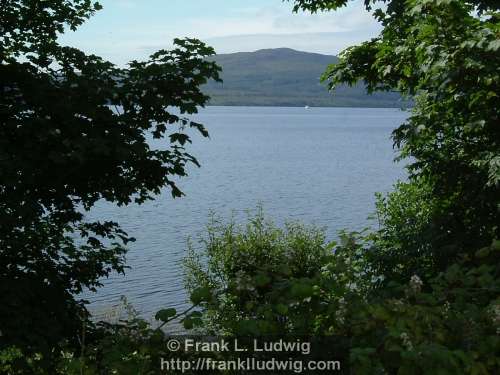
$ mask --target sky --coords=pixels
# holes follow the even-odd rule
[[[217,53],[250,52],[258,49],[287,47],[303,51],[335,55],[348,46],[359,43],[377,35],[381,28],[362,5],[362,1],[352,0],[347,7],[335,12],[313,14],[305,13],[292,13],[292,3],[285,3],[279,0],[99,0],[104,9],[98,12],[75,32],[68,31],[59,39],[62,44],[79,48],[88,53],[96,54],[121,66],[134,59],[142,60],[157,50],[171,47],[173,39],[177,37],[195,37],[214,47]]]

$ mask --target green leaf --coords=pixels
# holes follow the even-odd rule
[[[195,289],[191,294],[190,299],[193,304],[197,305],[203,302],[207,302],[211,300],[212,299],[212,295],[211,290],[209,287],[202,287]]]
[[[490,247],[485,247],[483,248],[482,248],[475,253],[475,256],[478,258],[483,258],[487,257],[490,253]]]
[[[265,286],[270,283],[271,279],[269,276],[263,273],[259,273],[258,275],[254,276],[253,280],[255,284],[257,287],[261,287]]]
[[[192,329],[194,326],[194,322],[192,318],[187,317],[182,320],[182,321],[184,328],[188,330]]]
[[[495,238],[492,242],[491,248],[495,251],[499,251],[500,249],[500,240],[496,239]]]
[[[282,315],[286,315],[288,312],[288,307],[286,305],[282,304],[277,304],[275,307],[275,309],[278,313]]]
[[[168,321],[177,314],[177,312],[175,308],[169,308],[167,309],[163,309],[159,311],[155,314],[155,319],[161,321],[166,322]]]
[[[314,296],[314,287],[307,282],[303,281],[298,281],[293,284],[290,292],[292,296],[293,296],[299,299],[303,299]]]
[[[337,245],[337,242],[336,241],[332,241],[328,243],[325,247],[326,250],[330,251],[334,249]]]

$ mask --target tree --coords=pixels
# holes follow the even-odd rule
[[[73,48],[60,46],[56,38],[67,29],[74,30],[102,6],[89,0],[8,0],[3,2],[0,13],[0,191],[0,344],[14,344],[30,347],[56,346],[62,338],[75,342],[87,316],[85,305],[74,296],[85,288],[95,290],[100,284],[99,280],[114,271],[124,272],[125,245],[132,239],[114,222],[86,222],[84,215],[99,199],[122,205],[146,202],[167,186],[175,198],[183,195],[175,181],[186,174],[186,165],[199,163],[184,147],[191,142],[188,127],[207,137],[208,133],[202,124],[190,120],[185,116],[197,112],[197,107],[206,105],[208,98],[199,89],[210,78],[218,80],[219,67],[205,59],[215,51],[195,39],[175,39],[175,49],[157,51],[146,62],[132,61],[126,69]],[[165,146],[157,149],[151,148],[149,140],[166,138]]]
[[[388,1],[365,0],[365,6],[383,26],[380,35],[360,45],[351,47],[341,53],[339,63],[329,67],[324,76],[331,89],[342,83],[352,84],[363,80],[369,92],[380,90],[397,90],[415,99],[415,105],[407,121],[394,131],[393,138],[402,159],[407,158],[410,183],[415,187],[406,190],[423,189],[421,193],[412,192],[415,199],[424,199],[414,204],[426,208],[425,221],[413,226],[416,230],[404,240],[396,231],[409,229],[400,221],[395,232],[393,226],[384,227],[380,233],[382,240],[375,252],[390,262],[380,266],[394,271],[391,276],[408,279],[413,271],[411,265],[399,262],[409,250],[430,259],[428,273],[444,269],[462,253],[472,254],[500,237],[500,135],[499,118],[500,46],[499,3],[495,1],[446,0],[442,1],[413,0],[409,1],[396,0]],[[348,4],[346,0],[294,0],[295,10],[320,11],[335,10]],[[388,203],[402,208],[398,215],[409,218],[411,214],[397,199],[408,199],[405,191],[387,196]],[[391,210],[384,210],[388,215],[382,221],[391,222]]]

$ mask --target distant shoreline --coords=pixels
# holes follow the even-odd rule
[[[394,106],[333,106],[320,106],[308,105],[308,108],[306,109],[305,106],[295,105],[261,105],[251,104],[243,105],[237,104],[239,105],[227,104],[210,104],[205,107],[236,107],[253,108],[251,107],[258,108],[302,108],[305,110],[311,110],[321,108],[319,109],[336,108],[364,109],[398,109],[402,111],[407,111],[413,107],[410,106],[405,108]]]
[[[214,105],[235,106],[277,106],[300,107],[308,106],[313,107],[346,107],[350,108],[365,107],[390,107],[395,108],[408,107],[411,101],[405,100],[400,93],[392,91],[379,91],[368,94],[364,84],[360,82],[354,85],[339,85],[334,92],[329,92],[327,82],[321,82],[321,78],[328,66],[339,62],[338,57],[297,51],[289,48],[268,49],[247,53],[220,54],[210,58],[222,68],[221,77],[223,82],[210,81],[202,87],[202,91],[210,97],[209,103]]]

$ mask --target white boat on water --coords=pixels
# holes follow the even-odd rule
[[[307,104],[305,107],[306,110],[310,108]]]

